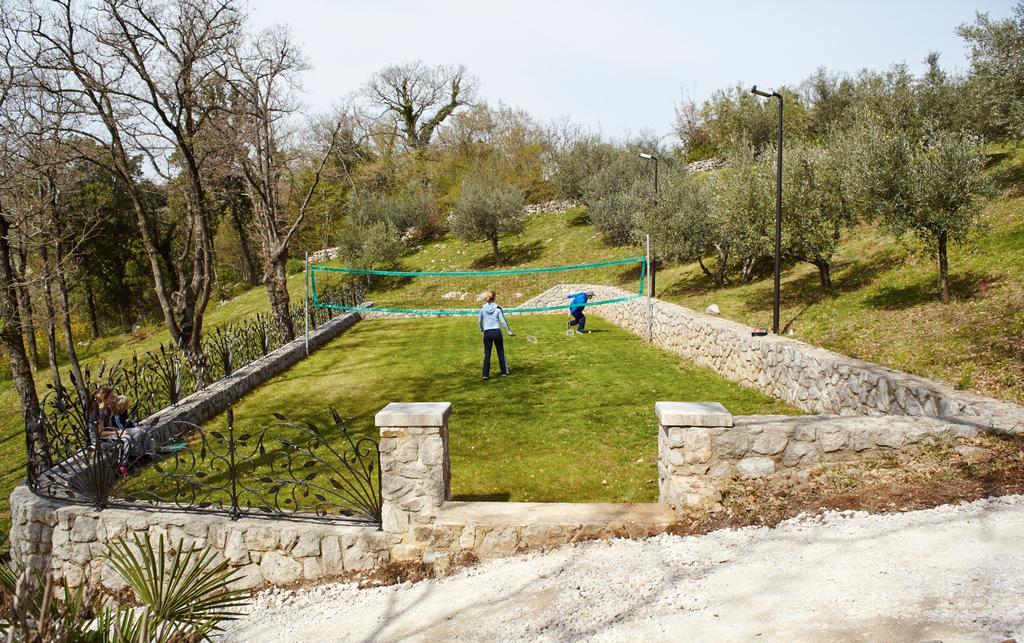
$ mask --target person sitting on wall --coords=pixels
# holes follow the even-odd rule
[[[148,433],[141,427],[136,426],[135,422],[129,418],[129,401],[126,396],[118,395],[114,389],[107,387],[101,387],[95,395],[96,405],[96,422],[97,434],[100,439],[116,439],[121,441],[126,448],[128,455],[134,458],[139,458],[151,452]]]
[[[586,317],[583,312],[585,306],[588,301],[594,298],[595,294],[593,290],[589,290],[568,295],[566,298],[571,300],[569,311],[569,318],[566,325],[566,330],[569,331],[572,326],[577,326],[580,333],[586,333],[585,329]]]

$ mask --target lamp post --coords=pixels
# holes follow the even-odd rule
[[[778,120],[776,198],[775,229],[774,285],[773,314],[773,333],[778,335],[780,322],[780,275],[781,265],[782,183],[783,143],[783,96],[775,90],[770,93],[760,90],[754,85],[751,90],[753,94],[766,98],[778,98]]]
[[[658,157],[648,153],[640,152],[639,157],[646,160],[652,160],[654,163],[654,203],[657,204],[658,184]],[[655,297],[655,263],[653,254],[651,254],[651,261],[649,278],[650,282],[650,289],[651,297]],[[647,249],[650,253],[650,248]]]

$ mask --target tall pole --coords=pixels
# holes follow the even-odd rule
[[[656,267],[653,255],[650,255],[650,248],[648,248],[650,272],[649,274],[650,280],[650,289],[651,297],[654,297],[656,292],[655,288],[656,284]],[[659,162],[658,157],[654,157],[654,205],[657,206],[658,192],[658,164]],[[649,235],[648,237],[648,244],[649,242]]]
[[[777,155],[776,198],[775,231],[774,282],[773,317],[773,333],[778,335],[780,330],[780,282],[781,258],[782,208],[783,137],[783,96],[777,92],[773,92],[774,96],[778,99],[778,132]]]
[[[780,324],[780,295],[781,261],[782,202],[782,177],[783,155],[783,97],[778,91],[767,92],[759,90],[755,84],[751,89],[751,93],[766,98],[774,98],[778,99],[777,153],[775,236],[774,276],[773,309],[773,323],[772,330],[775,335],[779,334]]]
[[[304,285],[305,298],[304,296],[305,312],[305,351],[307,358],[309,355],[309,327],[310,323],[309,304],[309,254],[307,249],[305,256]]]

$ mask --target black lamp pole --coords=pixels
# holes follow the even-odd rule
[[[776,197],[775,238],[774,277],[773,324],[773,334],[779,334],[780,318],[780,281],[781,259],[782,203],[782,175],[783,153],[783,96],[775,91],[768,93],[757,89],[756,85],[750,90],[753,94],[767,98],[774,97],[778,99],[778,128],[777,157]]]
[[[639,157],[648,160],[653,160],[654,164],[654,203],[657,204],[658,184],[658,157],[648,153],[640,152]],[[649,277],[650,281],[650,292],[652,297],[656,296],[655,285],[655,262],[652,249],[651,254],[650,273]]]

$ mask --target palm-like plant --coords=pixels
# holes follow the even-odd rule
[[[11,597],[5,614],[0,615],[0,630],[8,641],[115,641],[119,643],[152,642],[165,643],[207,640],[223,621],[233,620],[242,614],[237,610],[244,604],[244,591],[226,589],[234,577],[225,560],[217,561],[212,551],[185,547],[181,540],[175,548],[169,548],[161,535],[157,544],[136,535],[131,543],[119,538],[110,548],[108,562],[128,584],[140,604],[99,607],[95,595],[81,589],[74,591],[63,584],[63,600],[54,600],[55,586],[52,577],[26,573],[18,577],[8,566],[0,566],[0,585]]]

